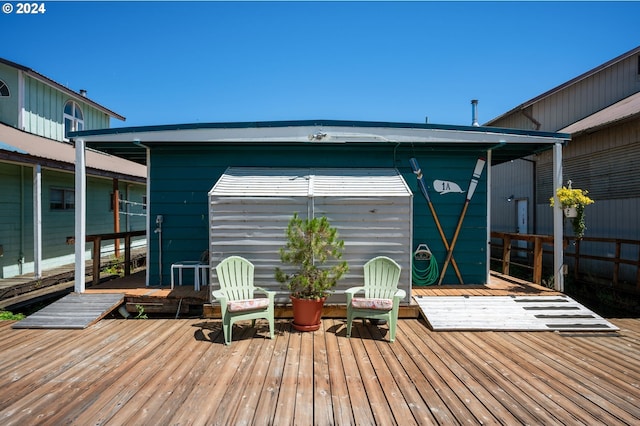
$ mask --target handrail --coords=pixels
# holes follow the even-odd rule
[[[636,289],[640,292],[640,240],[594,237],[584,237],[580,239],[566,235],[563,240],[563,246],[565,250],[565,257],[570,257],[574,259],[573,275],[578,280],[580,276],[580,266],[581,260],[594,260],[613,263],[613,275],[611,279],[614,285],[618,286],[620,279],[620,265],[630,265],[636,267]],[[511,261],[511,242],[516,241],[534,242],[533,252],[530,248],[518,247],[513,250],[533,253],[533,282],[541,284],[542,263],[543,245],[553,245],[553,237],[549,235],[540,235],[497,232],[491,232],[491,238],[501,239],[503,243],[501,260],[503,273],[508,275],[510,263],[517,264]],[[615,257],[593,255],[581,253],[581,248],[585,243],[610,244],[615,244]],[[633,245],[638,247],[638,258],[635,260],[621,257],[623,245]],[[568,247],[574,247],[573,252],[567,250]],[[531,267],[532,266],[519,264],[519,266]]]
[[[131,238],[137,236],[142,236],[146,235],[146,230],[141,230],[139,231],[135,231],[111,233],[87,235],[85,241],[86,242],[93,242],[92,255],[92,263],[93,285],[98,284],[100,280],[101,256],[101,242],[104,240],[116,240],[124,238],[125,242],[124,269],[125,276],[130,275],[131,259]],[[66,244],[75,244],[75,237],[66,237]]]

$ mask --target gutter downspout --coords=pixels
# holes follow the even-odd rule
[[[539,130],[541,127],[541,123],[534,118],[526,109],[520,109],[521,113],[535,125],[535,130]]]

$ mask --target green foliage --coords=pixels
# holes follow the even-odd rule
[[[287,244],[280,251],[281,262],[296,265],[297,271],[291,275],[276,266],[275,277],[278,282],[283,283],[294,297],[304,299],[320,299],[326,296],[348,270],[348,265],[345,260],[331,265],[323,266],[327,261],[341,260],[344,247],[344,241],[339,239],[337,230],[329,225],[329,220],[325,217],[302,220],[296,212],[289,222],[286,232]]]
[[[25,314],[13,314],[12,312],[8,311],[0,311],[0,320],[21,320],[25,318]]]
[[[135,317],[135,319],[148,319],[148,317],[145,313],[144,308],[144,306],[140,305],[136,305],[137,313],[137,314]]]
[[[588,195],[588,191],[579,189],[572,189],[570,186],[568,187],[563,186],[557,190],[556,194],[562,208],[575,207],[577,212],[577,217],[571,219],[572,227],[576,238],[581,239],[584,235],[586,229],[585,216],[584,210],[586,206],[595,203]],[[550,205],[554,207],[554,197],[550,197]]]

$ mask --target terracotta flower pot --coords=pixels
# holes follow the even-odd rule
[[[319,329],[323,307],[326,297],[318,300],[300,299],[290,296],[293,308],[293,320],[292,324],[293,328],[299,331],[314,331]]]

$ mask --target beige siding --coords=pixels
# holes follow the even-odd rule
[[[557,131],[634,93],[640,91],[640,80],[638,76],[638,58],[636,54],[593,75],[539,101],[527,109],[536,120],[541,123],[540,131]],[[493,123],[492,126],[530,129],[535,129],[535,125],[520,112],[516,112]]]
[[[500,232],[516,232],[517,228],[517,200],[524,199],[528,201],[529,233],[533,232],[534,204],[532,179],[534,175],[533,163],[523,160],[516,160],[512,162],[499,165],[492,168],[492,182],[500,184],[499,190],[492,191],[491,197],[492,213],[491,222],[492,230]],[[513,194],[513,200],[508,202],[508,198]]]

